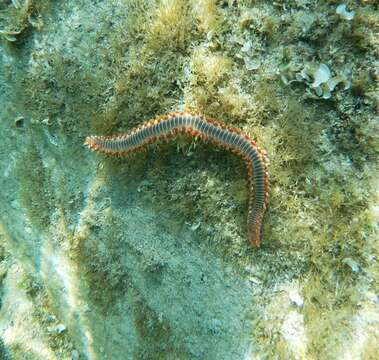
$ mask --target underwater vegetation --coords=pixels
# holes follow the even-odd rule
[[[1,20],[0,37],[9,42],[16,42],[18,37],[23,35],[21,34],[30,27],[35,28],[39,30],[42,25],[41,18],[38,12],[43,11],[46,1],[22,0],[3,1],[0,2],[0,22]]]
[[[38,1],[0,1],[0,189],[0,272],[1,276],[0,351],[11,359],[250,359],[374,359],[379,357],[379,265],[377,187],[379,97],[378,93],[379,9],[375,0],[347,1],[182,0]],[[226,151],[187,137],[134,154],[132,159],[95,157],[82,146],[87,135],[125,133],[160,114],[186,109],[225,121],[226,127],[237,127],[252,137],[267,151],[270,162],[270,204],[262,224],[262,247],[257,251],[246,242],[245,220],[249,201],[248,185],[249,177],[242,161]]]

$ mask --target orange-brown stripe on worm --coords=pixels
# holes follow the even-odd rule
[[[247,222],[250,240],[254,246],[260,247],[260,235],[262,220],[268,205],[269,193],[269,187],[268,168],[269,162],[265,152],[247,135],[237,129],[229,127],[219,121],[189,112],[173,112],[148,121],[127,133],[113,136],[90,136],[86,138],[85,144],[93,150],[110,155],[120,156],[141,150],[143,146],[182,132],[195,137],[199,137],[205,141],[210,141],[216,145],[225,148],[242,157],[245,161],[247,166],[249,182],[251,189]]]

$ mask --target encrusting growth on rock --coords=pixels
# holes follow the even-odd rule
[[[229,127],[218,121],[204,116],[189,112],[173,112],[156,118],[144,123],[127,133],[111,136],[90,136],[86,138],[85,143],[89,148],[108,155],[123,156],[141,150],[144,146],[173,136],[179,133],[185,133],[224,148],[242,157],[246,162],[251,190],[247,222],[250,241],[256,247],[260,247],[260,236],[262,220],[268,205],[269,194],[268,159],[265,152],[247,135],[237,129]]]

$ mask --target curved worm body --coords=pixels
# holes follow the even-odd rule
[[[265,152],[248,136],[239,130],[231,128],[220,122],[200,115],[188,112],[174,112],[146,122],[127,133],[113,136],[90,136],[86,138],[85,143],[91,149],[108,155],[123,156],[139,150],[146,145],[162,139],[166,139],[178,133],[185,133],[195,137],[199,137],[205,141],[209,141],[221,147],[225,148],[242,157],[246,162],[251,190],[247,222],[250,241],[256,247],[260,247],[260,235],[262,219],[268,205],[269,191],[268,166],[269,162]]]

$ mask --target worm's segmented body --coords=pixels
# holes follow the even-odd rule
[[[122,156],[139,150],[146,145],[179,133],[186,133],[192,136],[199,137],[214,144],[227,149],[241,156],[245,161],[247,166],[251,191],[247,221],[250,240],[255,247],[260,247],[260,233],[262,220],[268,204],[269,192],[268,166],[269,162],[265,153],[251,138],[239,130],[231,128],[220,122],[194,113],[186,112],[174,112],[149,121],[143,124],[127,133],[113,136],[90,136],[86,138],[85,145],[94,150],[109,155]]]

